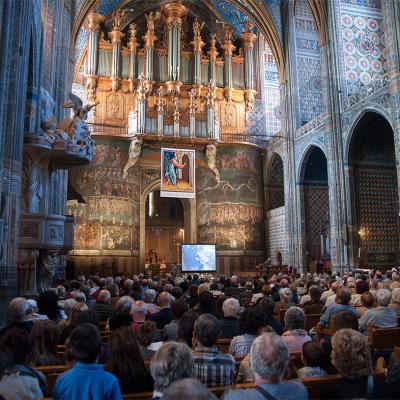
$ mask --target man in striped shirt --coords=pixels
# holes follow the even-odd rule
[[[236,380],[236,367],[234,358],[229,354],[223,354],[214,346],[221,332],[221,326],[219,320],[214,316],[210,314],[203,314],[196,320],[193,333],[193,356],[197,378],[205,385],[209,387],[216,386],[234,384]]]

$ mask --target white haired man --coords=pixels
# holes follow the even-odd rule
[[[220,321],[221,325],[221,336],[224,338],[232,338],[241,334],[240,326],[238,316],[238,314],[240,307],[239,301],[235,298],[227,298],[224,302],[222,307],[224,316]]]
[[[287,346],[280,336],[274,333],[270,332],[261,335],[256,338],[251,346],[250,355],[250,362],[254,377],[255,389],[242,390],[233,390],[224,395],[224,400],[263,400],[267,399],[286,400],[304,400],[308,399],[308,394],[306,389],[302,383],[292,380],[284,382],[282,380],[289,361],[289,355]]]
[[[398,325],[396,311],[388,306],[391,300],[391,292],[387,289],[378,289],[376,293],[376,308],[372,308],[364,312],[359,321],[359,331],[365,335],[369,334],[368,333],[368,325],[371,324],[375,326],[384,328],[395,327]]]
[[[97,302],[93,309],[98,315],[99,317],[99,321],[102,322],[106,322],[109,318],[110,316],[114,314],[114,310],[110,304],[111,296],[110,292],[107,290],[100,290],[97,297]]]
[[[31,307],[26,299],[21,297],[17,297],[12,300],[9,304],[8,309],[9,313],[13,320],[13,322],[8,326],[0,330],[0,336],[4,335],[10,328],[17,327],[30,333],[34,323],[30,318],[31,311]]]

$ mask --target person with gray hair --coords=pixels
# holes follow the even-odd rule
[[[157,295],[156,291],[153,289],[147,289],[144,294],[144,300],[147,305],[147,309],[149,314],[151,315],[156,313],[160,311],[160,307],[159,307],[155,304],[154,303],[155,300]]]
[[[238,314],[240,307],[239,301],[235,298],[229,298],[224,301],[222,308],[224,317],[220,320],[221,326],[221,336],[224,338],[232,338],[241,334],[240,326],[238,316]]]
[[[0,336],[3,336],[10,328],[16,327],[21,329],[29,333],[31,332],[34,322],[28,318],[30,318],[31,311],[31,307],[26,299],[22,297],[17,297],[12,300],[9,304],[8,309],[9,313],[12,318],[13,322],[8,326],[4,327],[0,332]]]
[[[368,333],[368,325],[371,324],[377,327],[384,328],[395,327],[398,325],[396,312],[393,308],[387,307],[390,303],[391,299],[391,292],[387,289],[378,289],[376,293],[376,308],[372,308],[364,312],[359,321],[359,331],[365,335],[369,334]]]
[[[133,320],[131,313],[133,303],[134,299],[129,296],[123,296],[117,301],[116,306],[116,313],[110,316],[108,322],[109,326],[109,330],[112,331],[125,326],[129,326],[132,324]]]
[[[283,333],[282,338],[286,343],[288,347],[289,353],[300,353],[302,350],[304,342],[305,343],[312,340],[305,330],[305,325],[306,319],[304,311],[298,307],[290,307],[285,313],[284,318],[285,328],[285,332]]]
[[[207,388],[196,379],[188,378],[174,382],[164,393],[162,399],[165,400],[187,399],[206,400],[217,400],[217,397],[213,393],[209,392]]]
[[[132,330],[135,331],[139,325],[143,323],[145,321],[147,313],[147,307],[146,303],[140,300],[138,300],[133,303],[131,313],[133,320],[133,322],[131,326]]]
[[[202,314],[197,319],[194,326],[193,337],[193,357],[198,379],[208,387],[234,384],[236,379],[236,366],[235,361],[232,355],[222,353],[214,346],[221,332],[221,326],[218,319],[214,316],[210,314]]]
[[[308,394],[306,389],[302,383],[294,380],[282,381],[284,375],[289,362],[289,353],[286,343],[276,334],[272,332],[267,332],[257,337],[252,344],[250,352],[250,361],[251,367],[254,377],[255,388],[245,390],[241,389],[228,391],[224,396],[224,400],[263,400],[267,399],[286,400],[304,400],[308,399]]]
[[[158,399],[162,398],[165,391],[176,381],[187,378],[193,378],[195,375],[195,370],[193,358],[189,348],[185,343],[169,342],[162,345],[153,356],[150,362],[150,372],[154,382],[154,390],[153,399]]]
[[[102,322],[106,322],[110,317],[110,316],[114,314],[114,310],[110,304],[111,296],[110,292],[104,289],[99,291],[97,298],[97,302],[93,309],[98,315],[99,317],[99,321]]]
[[[285,310],[291,307],[295,306],[296,305],[292,302],[293,294],[290,288],[286,287],[279,289],[279,293],[280,301],[279,301],[275,303],[274,314],[278,314],[280,310]]]
[[[156,322],[158,329],[163,329],[165,325],[170,323],[173,319],[173,315],[171,310],[170,305],[173,299],[173,297],[168,291],[164,291],[159,294],[158,302],[160,309],[160,311],[149,316],[149,320]]]

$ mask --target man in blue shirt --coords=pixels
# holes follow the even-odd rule
[[[99,331],[94,325],[87,323],[83,323],[73,330],[70,336],[70,352],[76,363],[73,368],[60,375],[56,381],[53,393],[53,400],[98,400],[122,400],[122,396],[117,378],[113,375],[103,370],[103,366],[97,364],[101,351],[102,343]]]
[[[347,311],[355,313],[355,308],[349,305],[351,298],[352,293],[350,289],[343,287],[338,290],[336,297],[336,303],[328,307],[323,314],[320,319],[320,323],[323,327],[327,327],[331,318],[336,314],[342,311]]]

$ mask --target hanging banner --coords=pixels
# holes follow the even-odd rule
[[[170,148],[161,148],[161,197],[188,198],[195,198],[195,150],[190,150]]]

